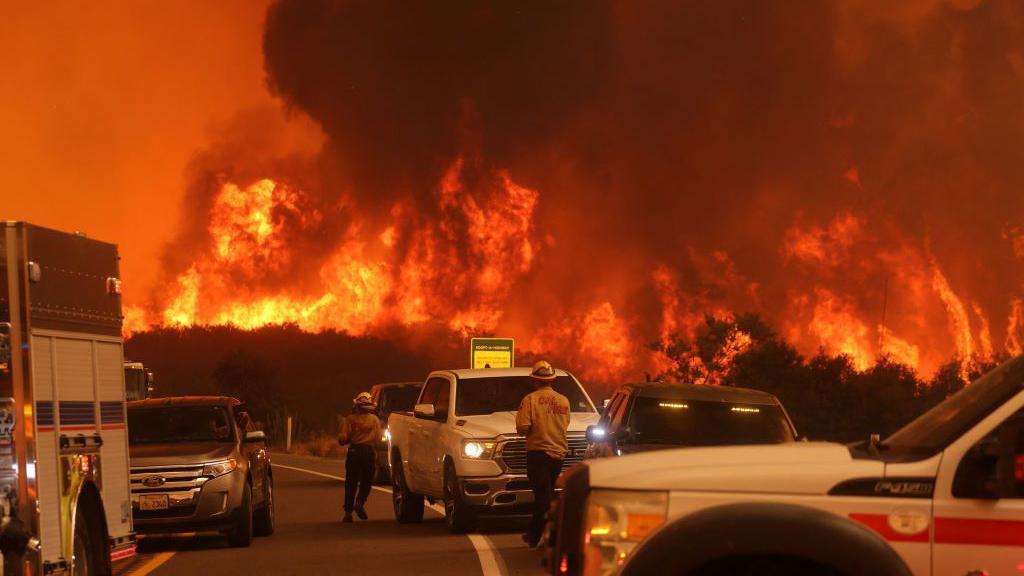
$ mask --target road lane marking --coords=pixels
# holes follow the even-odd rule
[[[277,463],[272,464],[272,468],[281,468],[308,473],[309,474],[344,482],[345,478],[341,476],[333,475],[307,469],[284,465]],[[370,488],[389,494],[393,492],[390,490],[392,489],[374,485]]]
[[[467,537],[474,548],[481,566],[483,576],[506,576],[507,572],[504,561],[500,558],[497,550],[490,538],[482,534],[466,534]],[[345,481],[344,477],[320,472],[303,468],[274,463],[272,467],[297,471],[334,480]],[[442,505],[425,503],[426,507],[443,516],[445,513]],[[392,489],[373,485],[372,489],[391,494]]]
[[[504,568],[504,562],[488,536],[480,534],[467,534],[467,536],[476,550],[481,567],[484,576],[505,576],[507,572]]]
[[[165,563],[177,553],[173,551],[163,552],[156,555],[145,564],[134,570],[128,573],[128,576],[144,576],[152,572]]]

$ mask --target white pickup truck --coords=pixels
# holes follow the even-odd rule
[[[425,499],[444,502],[448,528],[454,532],[473,531],[479,515],[527,513],[534,499],[526,475],[525,439],[515,431],[515,417],[520,401],[534,388],[529,368],[437,371],[428,376],[413,412],[395,412],[389,417],[387,431],[393,486],[394,516],[402,523],[422,521]],[[571,374],[558,369],[552,386],[570,400],[569,453],[564,461],[567,466],[581,461],[586,451],[585,429],[598,421],[598,415],[586,392]]]
[[[564,493],[553,514],[549,567],[552,574],[667,574],[708,576],[731,574],[924,575],[947,576],[1020,574],[1024,569],[1024,357],[1019,357],[990,372],[883,441],[872,440],[854,445],[799,442],[772,446],[676,449],[588,462],[563,474]]]

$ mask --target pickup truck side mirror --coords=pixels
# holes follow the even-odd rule
[[[255,443],[259,442],[266,443],[268,439],[264,431],[254,431],[245,433],[244,441],[247,443]]]
[[[436,417],[435,408],[433,404],[416,404],[414,408],[414,413],[415,417],[419,418],[428,419],[433,419]]]

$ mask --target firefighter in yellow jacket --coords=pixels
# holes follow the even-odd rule
[[[375,471],[375,445],[381,441],[382,432],[380,422],[376,414],[376,407],[369,392],[362,392],[356,396],[351,414],[344,419],[338,439],[340,445],[349,445],[346,460],[344,517],[343,522],[349,523],[353,521],[352,514],[353,510],[363,521],[368,518],[365,508],[365,503],[370,493]]]
[[[550,387],[556,376],[555,371],[547,361],[540,361],[535,365],[531,374],[536,389],[521,400],[516,419],[517,432],[526,436],[527,464],[527,476],[534,494],[534,510],[531,525],[523,539],[530,547],[536,547],[542,536],[546,515],[551,505],[555,483],[560,473],[564,458],[568,452],[567,431],[570,420],[570,404],[567,398]]]

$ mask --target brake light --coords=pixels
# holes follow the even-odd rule
[[[1024,455],[1017,455],[1015,458],[1015,480],[1019,482],[1024,482]]]

